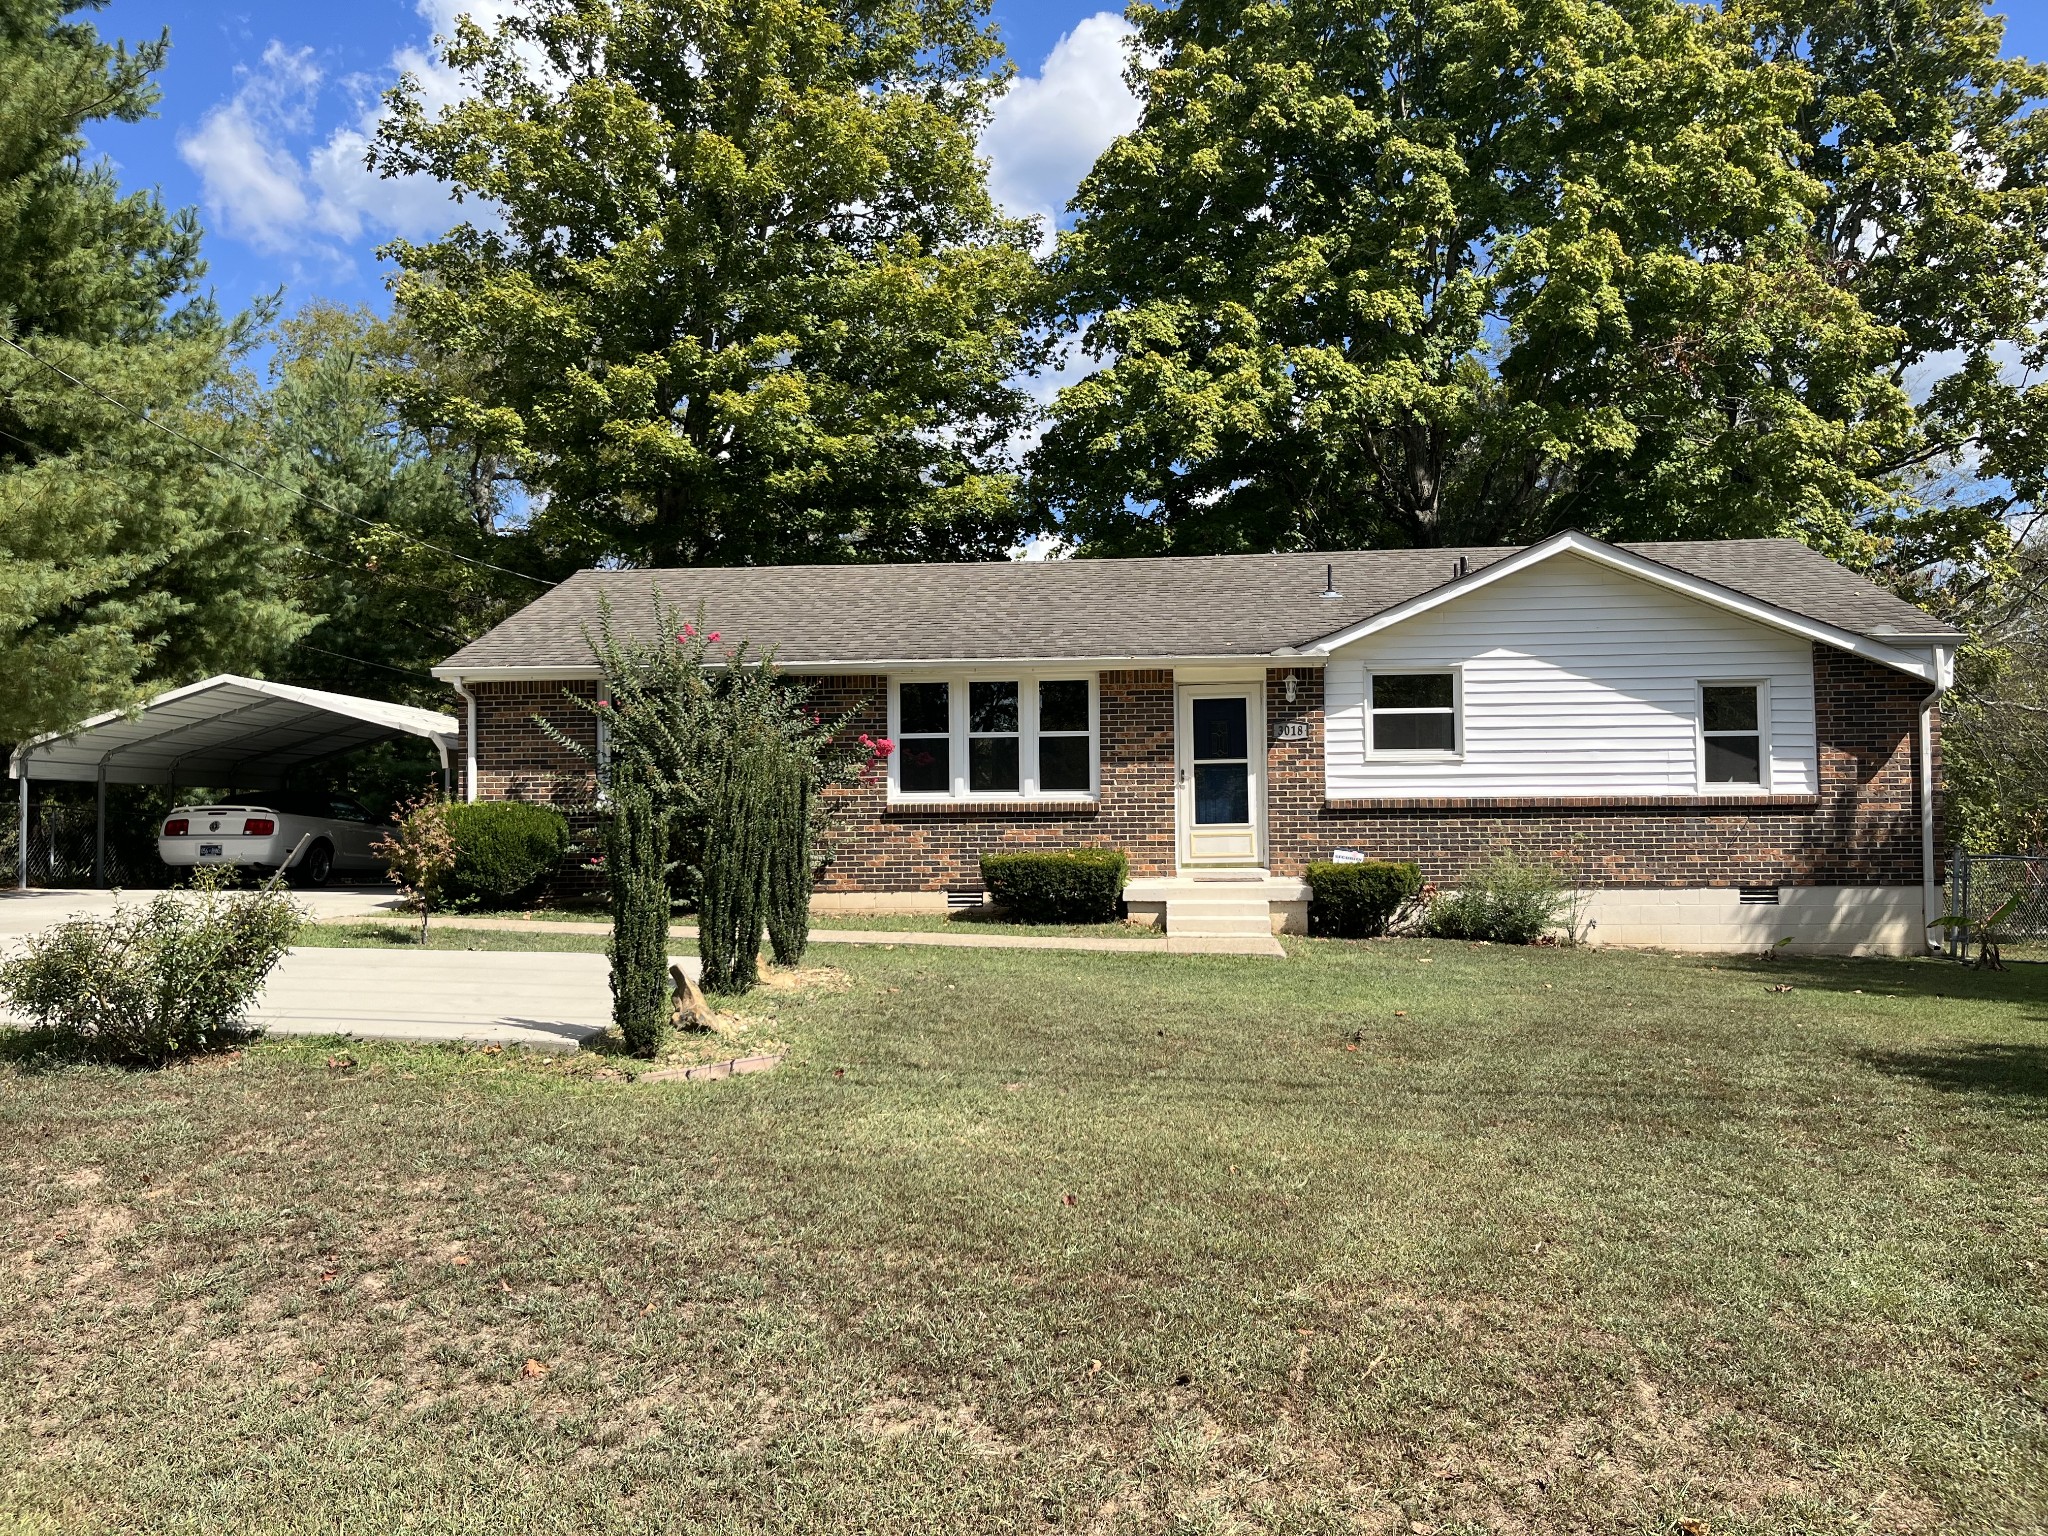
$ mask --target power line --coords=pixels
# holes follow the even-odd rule
[[[351,656],[301,641],[296,648],[312,651],[327,656],[357,664],[380,668],[407,676],[432,682],[437,680],[432,678],[430,674],[381,662]]]
[[[212,458],[334,515],[374,528],[390,529],[421,547],[466,564],[504,574],[548,588],[557,585],[538,577],[468,556],[362,516],[335,507],[304,490],[285,483],[249,465],[224,454],[162,422],[88,382],[47,361],[6,335],[0,335],[0,342],[55,375]]]

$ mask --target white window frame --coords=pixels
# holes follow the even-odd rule
[[[1772,720],[1769,678],[1752,677],[1726,678],[1697,679],[1695,693],[1695,763],[1698,788],[1703,795],[1755,795],[1771,793],[1773,779]],[[1710,687],[1747,687],[1756,690],[1759,755],[1759,780],[1754,783],[1708,780],[1706,774],[1706,749],[1708,733],[1705,727],[1704,691]],[[1746,732],[1716,732],[1715,735],[1746,735]]]
[[[943,682],[948,686],[949,750],[952,784],[950,791],[904,791],[900,784],[901,749],[890,755],[887,796],[891,804],[954,804],[1093,803],[1099,800],[1101,779],[1100,676],[1092,670],[1067,668],[1035,669],[988,667],[969,671],[913,672],[888,676],[888,735],[900,744],[900,685],[907,683]],[[1042,791],[1038,786],[1039,683],[1081,680],[1088,688],[1089,787],[1084,791]],[[972,793],[968,788],[970,740],[969,685],[976,682],[1015,682],[1018,687],[1019,790]]]
[[[1463,666],[1459,663],[1427,664],[1414,663],[1365,668],[1364,720],[1367,760],[1390,762],[1459,762],[1465,755],[1467,739],[1464,705]],[[1376,739],[1376,684],[1379,676],[1405,676],[1448,673],[1452,682],[1451,712],[1455,744],[1453,750],[1380,749]],[[1395,713],[1434,713],[1439,712],[1399,710]]]

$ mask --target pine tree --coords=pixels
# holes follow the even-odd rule
[[[246,379],[236,367],[262,316],[225,322],[201,290],[200,230],[190,210],[172,213],[149,191],[122,195],[106,163],[86,163],[83,126],[99,120],[137,121],[149,114],[168,35],[133,50],[106,43],[68,0],[0,0],[0,676],[0,742],[60,726],[153,688],[224,670],[258,670],[304,627],[283,591],[290,498],[163,429],[244,461],[261,450],[251,439]]]
[[[614,1020],[632,1054],[646,1059],[657,1054],[668,1023],[670,1002],[668,956],[670,899],[666,876],[667,833],[664,815],[646,784],[630,774],[614,776],[605,831],[605,869],[613,922],[610,949]]]

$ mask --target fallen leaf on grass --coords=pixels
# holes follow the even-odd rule
[[[520,1373],[523,1379],[536,1380],[544,1378],[550,1373],[551,1367],[533,1358],[528,1358],[524,1364]]]
[[[1076,1196],[1071,1193],[1067,1193],[1062,1196],[1062,1204],[1071,1208],[1077,1204]]]
[[[456,1255],[450,1261],[453,1265],[460,1266],[467,1266],[472,1264],[473,1260],[470,1256],[464,1255]]]
[[[845,1068],[834,1068],[833,1076],[837,1079],[843,1079],[845,1075]]]
[[[1021,1091],[1024,1085],[1020,1082],[1011,1082],[1003,1085],[1005,1091],[1010,1092],[1016,1092]]]
[[[1788,993],[1794,990],[1792,984],[1786,983],[1781,983],[1770,986],[1767,990],[1775,994],[1781,994]]]

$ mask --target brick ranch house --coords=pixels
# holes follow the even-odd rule
[[[1262,902],[1274,929],[1299,929],[1305,916],[1304,866],[1334,856],[1413,860],[1441,883],[1503,849],[1556,862],[1588,895],[1594,942],[1753,951],[1790,936],[1802,948],[1852,952],[1919,951],[1938,909],[1938,695],[1950,680],[1960,633],[1796,542],[1775,539],[1620,545],[1569,532],[1527,547],[959,565],[866,565],[579,573],[435,669],[464,699],[466,797],[545,799],[586,765],[551,742],[534,721],[595,730],[561,695],[598,687],[587,641],[604,595],[622,626],[653,622],[652,592],[810,677],[818,705],[898,744],[885,776],[836,791],[834,851],[818,882],[820,911],[934,909],[980,898],[979,855],[992,850],[1110,845],[1130,856],[1132,915],[1167,921],[1208,894]]]

